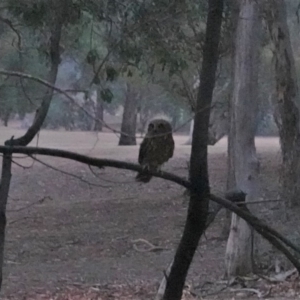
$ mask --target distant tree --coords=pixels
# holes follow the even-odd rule
[[[98,87],[97,92],[96,104],[95,115],[95,122],[93,128],[94,131],[98,131],[98,132],[103,130],[104,112],[104,102],[101,95],[101,89],[102,88]]]
[[[119,145],[121,146],[130,145],[136,145],[136,132],[137,116],[138,96],[139,96],[137,92],[134,88],[132,84],[127,82],[126,87],[125,97],[124,104],[124,109],[121,128],[121,133],[119,141]]]

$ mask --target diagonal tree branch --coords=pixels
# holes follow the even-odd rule
[[[284,253],[297,269],[300,272],[300,263],[292,253],[287,249],[285,245],[289,246],[291,248],[300,255],[300,249],[290,241],[275,230],[253,215],[249,211],[222,197],[210,193],[209,199],[232,211],[249,223],[255,230],[272,244],[275,248]],[[0,153],[4,153],[4,156],[16,153],[30,155],[43,155],[64,158],[72,160],[92,166],[103,168],[104,167],[110,167],[138,172],[142,170],[141,166],[136,164],[116,160],[95,158],[80,154],[68,151],[48,148],[28,147],[16,146],[12,147],[6,146],[0,146]],[[149,172],[152,176],[161,178],[178,184],[190,190],[191,190],[191,185],[189,181],[171,173],[159,171],[161,172]]]

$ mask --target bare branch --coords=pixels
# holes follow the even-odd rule
[[[18,41],[18,51],[21,51],[21,44],[22,44],[21,40],[21,36],[19,32],[14,26],[13,24],[9,19],[5,18],[4,18],[0,16],[0,21],[4,23],[17,35]]]
[[[4,153],[4,157],[9,156],[13,153],[20,153],[30,155],[44,155],[69,159],[93,166],[100,167],[110,167],[129,170],[137,172],[142,171],[142,167],[136,164],[120,161],[108,159],[101,159],[87,156],[69,151],[46,148],[25,147],[19,146],[10,147],[4,146],[0,146],[0,153]],[[265,238],[280,251],[284,253],[297,269],[300,272],[300,264],[298,261],[281,242],[282,242],[298,253],[300,253],[300,249],[289,240],[254,216],[248,211],[238,206],[230,201],[210,193],[210,200],[211,200],[225,207],[235,213],[247,222],[261,235]],[[153,176],[161,178],[178,184],[188,189],[191,189],[191,183],[185,179],[171,173],[159,171],[161,172],[148,172]]]

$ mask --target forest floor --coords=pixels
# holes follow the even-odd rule
[[[3,294],[8,299],[152,299],[165,270],[172,259],[181,236],[186,216],[187,200],[183,195],[184,189],[172,183],[155,178],[148,184],[135,183],[133,172],[107,168],[90,170],[87,166],[71,161],[55,158],[37,157],[52,168],[19,155],[15,160],[8,208],[8,222],[6,240]],[[230,299],[234,296],[244,298],[254,295],[247,292],[232,293],[232,287],[224,290],[224,255],[227,241],[221,235],[225,213],[221,212],[202,240],[192,265],[187,282],[196,294],[208,299]],[[136,162],[138,155],[138,146],[117,146],[118,138],[115,134],[107,133],[66,132],[42,131],[37,139],[30,144],[73,151],[92,156]],[[277,199],[280,154],[278,138],[257,138],[257,149],[261,164],[261,173],[260,177],[261,189],[259,199]],[[227,142],[224,138],[217,145],[209,147],[209,167],[212,192],[224,193],[226,181],[226,148]],[[190,153],[190,146],[183,145],[187,136],[176,136],[176,148],[174,156],[163,168],[186,178],[188,173],[187,166]],[[270,220],[271,224],[281,231],[288,230],[286,221],[279,222],[282,213],[277,202],[269,202],[258,208],[262,217]],[[261,268],[265,269],[274,264],[274,251],[265,244],[260,254]],[[282,285],[280,289],[274,286],[269,296],[279,295],[284,289],[285,296],[281,299],[296,299],[297,289]],[[23,132],[17,129],[0,128],[0,144],[13,135],[18,136]],[[155,252],[150,250],[145,240],[158,247]],[[66,174],[71,173],[83,180]],[[76,294],[78,298],[65,295]]]

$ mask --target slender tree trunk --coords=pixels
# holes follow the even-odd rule
[[[274,58],[276,85],[276,95],[274,103],[275,113],[274,117],[278,127],[280,139],[282,155],[282,163],[281,180],[282,188],[281,193],[282,199],[286,199],[289,205],[294,206],[300,204],[299,198],[300,190],[300,130],[299,91],[297,82],[296,67],[287,22],[286,3],[282,0],[268,0],[265,9],[266,21],[270,34],[271,39],[274,45]]]
[[[261,25],[258,16],[258,6],[256,0],[242,0],[240,3],[240,9],[236,37],[234,80],[234,87],[231,108],[231,116],[229,144],[230,168],[235,171],[231,175],[232,184],[238,190],[240,190],[247,194],[246,201],[251,201],[257,192],[258,162],[256,155],[255,143],[256,123],[258,109],[257,92],[259,51],[259,28]],[[228,277],[248,274],[252,271],[252,264],[251,255],[252,245],[251,240],[252,236],[250,227],[246,222],[235,214],[232,214],[231,228],[227,244],[225,261],[226,267],[226,274]]]
[[[119,145],[136,145],[136,137],[137,111],[138,99],[136,94],[132,87],[128,82],[127,86],[127,90],[125,102],[121,128],[121,134],[119,142]]]
[[[229,95],[232,89],[231,79],[223,85],[221,89],[215,89],[214,92],[212,106],[210,116],[208,145],[214,145],[224,137],[228,132],[228,109]],[[223,103],[221,108],[220,105],[213,105],[217,103]]]
[[[11,178],[11,170],[12,158],[12,154],[5,154],[3,155],[2,164],[1,185],[0,190],[0,290],[2,286],[3,275],[2,271],[3,267],[4,255],[5,233],[6,223],[6,207],[9,190],[10,186]]]
[[[232,31],[231,52],[231,68],[230,73],[231,79],[229,89],[228,114],[228,134],[227,157],[227,178],[226,187],[227,191],[235,189],[236,186],[233,157],[233,140],[232,140],[234,136],[231,132],[231,123],[232,107],[233,103],[232,102],[234,82],[235,56],[235,47],[236,31],[238,23],[239,15],[239,2],[235,0],[231,0],[230,4],[232,8],[232,25],[233,33]],[[230,210],[226,209],[224,223],[221,235],[227,239],[229,235],[231,222],[231,218],[232,214],[231,214]]]
[[[194,125],[194,119],[192,119],[190,124],[189,137],[188,139],[185,143],[185,145],[190,145],[192,144],[192,140]]]
[[[95,122],[93,130],[99,132],[101,132],[103,129],[104,111],[104,107],[103,102],[101,95],[101,91],[100,86],[97,90],[96,108],[95,111]]]
[[[8,125],[9,118],[10,116],[10,112],[6,112],[3,119],[4,125],[6,128]]]
[[[6,215],[6,208],[11,178],[12,154],[4,154],[2,162],[2,170],[0,188],[0,290],[2,286],[4,249],[5,239]],[[59,47],[65,12],[68,7],[67,1],[59,2],[57,8],[59,13],[51,31],[50,46],[51,68],[49,73],[48,82],[55,86],[60,60],[60,56]],[[16,140],[12,138],[4,143],[9,146],[27,146],[33,139],[39,131],[47,115],[51,102],[53,94],[53,89],[49,89],[44,97],[40,107],[37,111],[33,123],[24,135]]]
[[[201,236],[206,228],[206,221],[208,213],[209,197],[210,193],[209,184],[207,158],[207,147],[210,110],[205,108],[210,107],[215,83],[215,78],[219,55],[218,51],[222,19],[223,7],[223,0],[209,0],[205,45],[203,51],[203,60],[200,81],[199,94],[198,92],[196,111],[200,113],[195,114],[193,137],[190,164],[190,168],[191,194],[186,223],[182,237],[177,250],[168,280],[164,296],[164,300],[180,300],[188,271]]]

